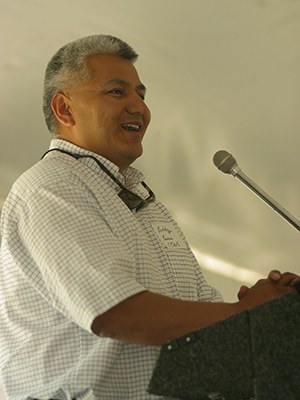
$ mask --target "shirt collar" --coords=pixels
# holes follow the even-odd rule
[[[56,148],[71,152],[75,154],[88,155],[92,156],[96,158],[120,181],[130,190],[135,188],[139,184],[143,181],[144,177],[140,171],[135,168],[130,166],[125,170],[123,174],[120,173],[118,167],[113,163],[102,156],[89,150],[85,149],[65,140],[59,139],[51,139],[49,150]],[[94,170],[98,173],[99,166],[90,158],[82,158],[81,161]]]

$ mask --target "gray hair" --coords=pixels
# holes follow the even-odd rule
[[[57,135],[58,126],[58,122],[52,109],[51,104],[53,96],[57,93],[78,84],[83,82],[89,78],[90,71],[88,70],[87,61],[90,56],[102,54],[109,54],[116,55],[122,58],[135,62],[138,56],[136,52],[127,44],[118,38],[108,35],[92,35],[76,40],[65,45],[57,51],[48,64],[46,69],[44,81],[43,106],[43,110],[46,124],[49,130],[53,135]]]

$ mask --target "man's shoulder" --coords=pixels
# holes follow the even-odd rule
[[[77,165],[76,161],[69,157],[60,157],[59,155],[55,157],[48,157],[39,161],[28,169],[22,174],[17,179],[12,186],[8,196],[12,200],[19,200],[22,204],[29,198],[39,191],[44,189],[56,192],[61,189],[65,190],[69,190],[76,185],[86,186],[84,178],[76,166]]]
[[[64,180],[69,181],[71,175],[74,175],[75,171],[73,160],[68,159],[61,157],[51,157],[40,160],[24,172],[16,181],[13,186],[15,188],[33,188],[40,185],[44,186],[51,183],[56,184]]]

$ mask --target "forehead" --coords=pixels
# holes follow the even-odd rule
[[[103,83],[103,84],[113,80],[123,80],[131,83],[135,85],[141,84],[139,76],[136,69],[130,60],[124,59],[118,56],[114,55],[104,54],[99,55],[95,55],[88,58],[87,63],[89,69],[91,73],[91,79]]]

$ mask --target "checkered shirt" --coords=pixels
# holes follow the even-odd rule
[[[1,219],[0,322],[0,369],[8,398],[12,400],[38,399],[129,400],[156,399],[160,398],[147,393],[147,386],[161,347],[130,344],[94,335],[91,331],[91,324],[96,317],[133,295],[147,290],[175,298],[189,300],[222,301],[220,294],[207,283],[180,229],[164,206],[157,200],[135,213],[131,211],[118,196],[119,186],[90,158],[77,160],[71,156],[55,151],[50,153],[21,176],[13,186],[3,208]],[[128,188],[143,197],[147,197],[140,183],[143,178],[140,172],[131,167],[121,176],[117,167],[102,157],[62,140],[54,139],[51,143],[51,148],[58,148],[75,153],[95,156]]]

